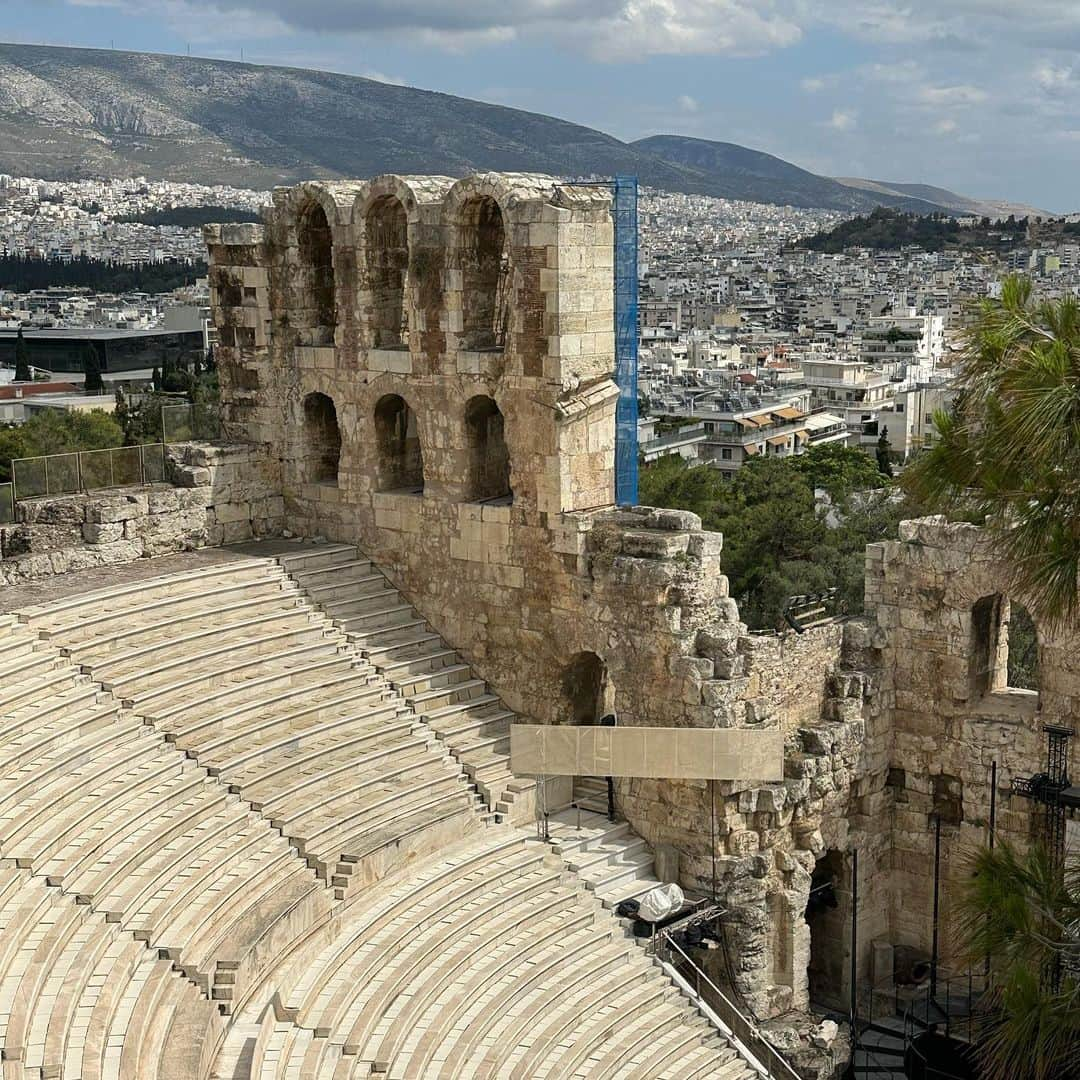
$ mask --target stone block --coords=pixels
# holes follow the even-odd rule
[[[125,532],[125,523],[117,522],[96,524],[88,523],[82,526],[82,534],[87,543],[96,545],[113,543],[124,538]]]

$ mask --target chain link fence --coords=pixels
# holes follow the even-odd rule
[[[166,479],[165,447],[159,443],[146,445],[74,452],[12,460],[11,501],[131,486],[137,486],[161,482]],[[3,496],[0,492],[0,518],[3,512]]]
[[[220,407],[217,402],[211,403],[186,403],[162,406],[162,425],[163,441],[166,445],[183,442],[196,441],[213,441],[221,438],[221,422]]]
[[[15,507],[14,488],[11,482],[0,484],[0,524],[9,524],[15,522]]]

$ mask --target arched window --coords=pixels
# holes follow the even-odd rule
[[[310,483],[320,483],[337,484],[341,441],[335,406],[331,398],[321,393],[310,393],[303,401],[304,421],[304,480]]]
[[[614,707],[605,662],[594,652],[582,652],[574,656],[563,672],[562,688],[566,703],[567,719],[575,725],[594,725]]]
[[[405,300],[405,284],[409,258],[407,217],[402,203],[394,196],[384,196],[376,201],[367,214],[365,226],[365,243],[368,283],[371,294],[371,320],[372,346],[379,348],[392,348],[407,344],[408,327]]]
[[[1038,647],[1035,624],[1028,610],[1014,599],[1009,601],[1006,668],[1007,687],[1014,689],[1037,691],[1039,686]]]
[[[312,202],[305,207],[299,217],[297,234],[302,276],[302,289],[307,325],[312,329],[312,344],[321,345],[333,344],[336,321],[336,300],[331,229],[325,211],[318,203]]]
[[[466,434],[469,454],[467,496],[471,501],[487,501],[512,497],[510,482],[510,459],[505,440],[503,416],[494,400],[486,396],[476,396],[468,402],[465,412]]]
[[[972,609],[972,682],[976,693],[983,694],[1011,690],[1038,691],[1038,646],[1035,625],[1028,611],[1023,605],[1000,594],[994,594],[979,599]]]
[[[462,211],[459,240],[462,298],[462,346],[474,350],[502,348],[505,342],[509,313],[509,261],[502,213],[497,202],[489,197],[478,197],[467,202]]]
[[[410,490],[417,493],[422,491],[424,486],[423,457],[415,415],[404,399],[397,395],[386,395],[378,401],[375,411],[375,424],[379,458],[377,483],[379,490]]]

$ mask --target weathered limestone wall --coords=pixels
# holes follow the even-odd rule
[[[617,781],[618,806],[647,841],[677,855],[681,881],[701,893],[711,888],[715,853],[718,893],[732,910],[738,988],[762,1017],[806,1007],[809,934],[803,915],[816,861],[831,848],[843,859],[857,841],[866,854],[861,871],[873,894],[887,766],[872,704],[876,644],[855,634],[842,652],[838,626],[775,638],[747,634],[721,569],[721,539],[691,514],[643,508],[614,510],[613,257],[609,193],[601,188],[563,188],[546,176],[482,176],[456,182],[440,177],[383,177],[365,183],[311,184],[277,194],[265,228],[229,225],[207,231],[228,434],[263,446],[268,462],[279,463],[288,530],[358,544],[517,712],[544,723],[571,723],[582,718],[580,662],[591,656],[604,673],[588,716],[615,708],[621,723],[654,726],[780,728],[788,745],[785,781],[761,786],[753,777],[718,784],[626,779]],[[470,486],[478,448],[468,406],[477,395],[492,399],[502,417],[512,497],[479,500]],[[499,296],[507,297],[505,333],[476,338],[477,284],[495,257],[483,245],[502,234]],[[389,434],[382,418],[390,394],[407,403],[411,417]]]
[[[950,954],[953,905],[957,885],[967,873],[963,853],[987,842],[992,762],[998,763],[997,835],[1024,844],[1031,838],[1034,818],[1030,802],[1008,796],[1011,779],[1045,770],[1046,747],[1043,723],[1073,723],[1080,701],[1080,633],[1037,625],[1040,691],[1036,692],[988,686],[985,666],[999,662],[1000,637],[973,615],[978,601],[1003,595],[1010,575],[978,527],[929,519],[902,523],[899,540],[870,546],[867,553],[867,606],[885,638],[880,702],[890,719],[890,789],[893,797],[891,919],[893,941],[929,952],[932,932],[934,817],[942,818],[941,942],[946,958]]]
[[[172,446],[169,467],[172,483],[86,494],[44,498],[17,503],[18,523],[0,528],[0,584],[19,584],[66,572],[125,563],[139,559],[280,534],[283,527],[284,503],[267,472],[264,456],[245,446],[215,446],[203,444]]]

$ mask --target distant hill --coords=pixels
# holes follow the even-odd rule
[[[655,135],[629,144],[645,152],[714,177],[727,198],[846,210],[861,210],[873,205],[887,205],[919,212],[939,211],[947,208],[926,198],[895,192],[865,191],[833,179],[817,175],[772,155],[733,144],[675,135]]]
[[[1011,214],[1018,218],[1032,216],[1050,217],[1050,213],[1027,205],[998,200],[973,199],[942,188],[924,184],[900,183],[843,177],[837,177],[838,183],[858,190],[877,194],[916,198],[942,207],[961,215],[971,215],[980,217],[1005,218]]]
[[[50,179],[135,176],[266,188],[310,178],[363,177],[385,172],[462,174],[483,170],[537,171],[573,177],[636,173],[643,184],[665,190],[857,212],[881,205],[928,212],[942,207],[905,193],[859,188],[813,174],[770,155],[731,144],[664,135],[627,144],[599,131],[543,115],[367,79],[324,72],[153,54],[9,44],[0,46],[0,172]]]
[[[1080,234],[1080,224],[1052,218],[1037,224],[1033,218],[1006,219],[987,227],[977,223],[971,227],[961,226],[955,218],[944,215],[919,215],[880,207],[866,215],[861,215],[841,222],[833,228],[802,240],[798,246],[814,251],[837,254],[849,248],[868,248],[876,250],[894,250],[902,247],[917,246],[932,252],[962,248],[1005,253],[1021,243],[1035,244],[1068,241],[1074,243]]]

